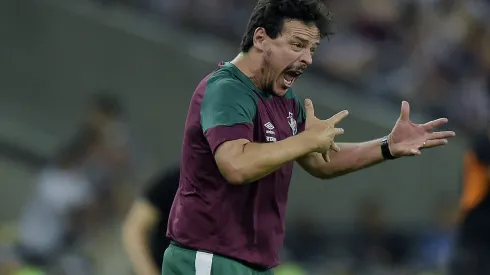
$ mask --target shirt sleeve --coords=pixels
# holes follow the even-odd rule
[[[252,91],[239,82],[231,79],[226,79],[209,84],[206,88],[201,107],[201,126],[213,153],[224,142],[233,140],[242,139],[253,140],[253,122],[256,112],[256,100]]]

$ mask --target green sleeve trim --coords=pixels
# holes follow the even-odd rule
[[[252,123],[256,114],[257,99],[255,93],[242,83],[237,80],[231,79],[221,79],[208,83],[202,101],[200,114],[201,118],[201,125],[204,132],[212,127],[221,126],[230,126],[243,123]]]
[[[298,106],[298,120],[297,118],[298,123],[303,123],[306,119],[306,113],[305,109],[304,104],[303,102],[296,98],[296,99]]]

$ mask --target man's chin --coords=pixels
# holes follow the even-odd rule
[[[282,96],[286,95],[287,91],[288,93],[289,87],[275,87],[273,90],[273,94],[277,96]]]

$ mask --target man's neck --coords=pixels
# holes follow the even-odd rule
[[[256,81],[259,77],[261,68],[260,67],[260,62],[257,57],[257,56],[250,52],[249,53],[245,53],[241,52],[230,62],[233,64],[244,74],[248,77],[257,85]]]

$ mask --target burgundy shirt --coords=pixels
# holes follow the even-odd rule
[[[182,150],[180,184],[170,214],[167,236],[177,243],[198,250],[206,251],[242,261],[252,265],[267,269],[277,266],[279,262],[278,256],[283,243],[285,232],[285,216],[289,185],[292,176],[293,162],[285,164],[277,171],[253,183],[238,186],[229,184],[221,174],[214,159],[215,150],[224,142],[240,139],[247,139],[252,142],[260,143],[275,142],[288,138],[304,130],[305,109],[290,89],[285,96],[279,97],[262,91],[255,86],[251,80],[232,64],[228,63],[221,63],[218,69],[203,79],[196,89],[191,100],[186,121]]]

